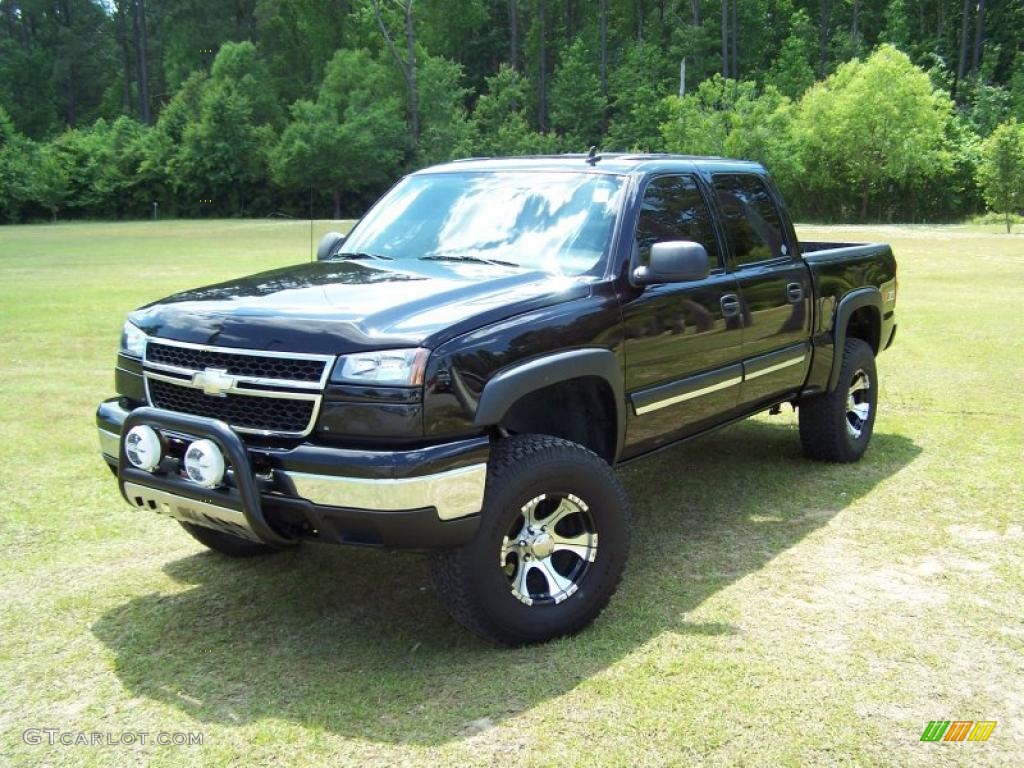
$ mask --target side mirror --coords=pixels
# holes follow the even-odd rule
[[[637,285],[650,285],[666,283],[686,282],[700,280],[708,276],[710,272],[710,259],[704,246],[698,243],[689,241],[667,241],[656,243],[651,247],[649,265],[638,266],[634,269],[632,275],[633,282]]]
[[[317,261],[323,261],[331,259],[335,254],[340,246],[345,241],[346,236],[336,231],[332,231],[325,234],[321,240],[317,249]]]

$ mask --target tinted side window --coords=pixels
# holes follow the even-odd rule
[[[786,255],[781,219],[767,188],[761,179],[756,176],[747,174],[714,175],[713,181],[722,214],[725,231],[738,265],[768,260]]]
[[[645,191],[636,233],[640,264],[648,264],[651,245],[657,242],[668,241],[692,241],[704,245],[710,258],[712,269],[718,268],[720,263],[718,246],[709,211],[701,195],[694,178],[689,176],[663,176],[650,181]]]

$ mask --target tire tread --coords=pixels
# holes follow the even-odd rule
[[[856,337],[845,340],[839,383],[834,391],[818,395],[799,403],[799,428],[801,441],[804,452],[809,458],[825,462],[842,463],[857,461],[864,451],[857,451],[850,443],[845,426],[847,383],[851,378],[858,363],[857,358],[865,356],[873,361],[874,353],[866,342]],[[871,386],[877,388],[877,375],[872,365],[872,377]]]
[[[615,495],[613,502],[623,515],[628,547],[628,533],[630,529],[630,509],[627,495],[610,466],[594,453],[579,444],[557,437],[545,435],[518,435],[498,441],[493,448],[488,468],[484,507],[510,473],[533,463],[546,463],[556,456],[563,459],[567,453],[574,455],[575,460],[591,465],[595,473],[611,473]],[[431,559],[431,576],[434,587],[442,603],[457,622],[471,631],[499,645],[515,646],[534,641],[530,638],[516,635],[490,621],[471,586],[474,581],[467,547],[434,553]],[[587,626],[604,610],[618,586],[617,582],[602,596],[593,611],[576,619],[561,635],[569,635],[578,632]]]

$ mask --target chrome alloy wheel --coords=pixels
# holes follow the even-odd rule
[[[846,400],[846,426],[848,434],[855,439],[859,439],[871,413],[870,395],[871,381],[869,376],[863,369],[858,369],[853,376]]]
[[[509,581],[512,594],[526,605],[561,603],[575,593],[597,555],[598,538],[588,506],[583,500],[572,494],[541,494],[525,504],[503,540],[500,549],[500,564]]]

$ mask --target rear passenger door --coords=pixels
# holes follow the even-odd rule
[[[811,293],[810,274],[784,221],[771,189],[761,177],[752,173],[713,174],[712,180],[742,302],[744,379],[739,401],[746,407],[778,398],[801,388],[810,362],[809,345],[811,314]]]
[[[735,279],[727,271],[705,188],[695,175],[681,173],[654,177],[645,184],[636,220],[631,269],[646,263],[653,243],[684,240],[702,243],[710,256],[711,274],[702,280],[629,288],[622,298],[625,338],[626,388],[632,405],[627,433],[627,453],[636,454],[699,430],[719,420],[737,405],[741,377],[742,331]]]

